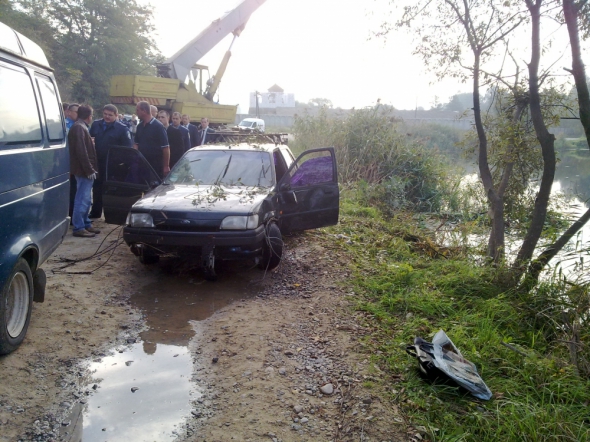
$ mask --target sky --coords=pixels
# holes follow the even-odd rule
[[[307,102],[314,97],[330,99],[335,107],[347,108],[373,106],[379,98],[381,103],[390,104],[399,109],[430,108],[437,102],[446,103],[455,93],[470,92],[471,85],[449,79],[439,82],[428,72],[420,57],[412,55],[412,37],[409,33],[396,31],[385,40],[372,36],[392,8],[386,0],[266,0],[252,15],[245,29],[232,47],[232,56],[220,86],[218,98],[221,104],[240,104],[240,113],[246,113],[249,105],[249,93],[256,91],[266,91],[276,83],[287,93],[293,93],[298,102]],[[139,0],[153,5],[157,44],[164,57],[171,56],[196,36],[212,22],[239,4],[240,0]],[[198,62],[209,66],[211,76],[215,73],[225,52],[229,47],[233,36],[230,34]],[[523,61],[529,59],[527,28],[521,36],[515,36],[510,49],[522,52],[516,56]],[[548,66],[557,61],[558,66],[572,66],[567,59],[566,44],[554,45],[562,51],[551,58],[546,57],[541,61]],[[556,31],[544,27],[544,39],[551,38]]]
[[[397,35],[386,43],[381,39],[370,39],[372,30],[376,30],[384,14],[383,6],[389,2],[370,0],[359,1],[337,0],[267,0],[252,15],[245,29],[232,47],[232,56],[219,89],[219,102],[223,104],[239,104],[241,112],[247,112],[250,92],[265,91],[276,83],[287,93],[293,93],[296,101],[305,102],[313,98],[327,98],[337,107],[348,108],[374,105],[378,99],[399,109],[413,109],[417,106],[431,108],[437,95],[439,101],[446,102],[455,93],[468,91],[470,86],[450,81],[432,86],[420,59],[411,55],[411,38],[407,35]],[[214,21],[239,4],[239,0],[151,0],[154,10],[154,22],[157,34],[156,39],[160,51],[167,57],[172,55]],[[230,34],[198,63],[208,65],[211,74],[215,73],[233,38]]]

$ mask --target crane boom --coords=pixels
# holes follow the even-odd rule
[[[243,0],[232,10],[228,12],[222,17],[213,21],[209,26],[165,62],[169,69],[168,76],[175,79],[185,82],[193,65],[197,62],[224,38],[232,32],[237,37],[244,27],[250,16],[257,9],[267,0]]]

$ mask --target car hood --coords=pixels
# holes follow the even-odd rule
[[[254,213],[261,202],[267,197],[272,189],[260,188],[228,187],[207,185],[161,185],[143,196],[133,207],[132,211],[162,212],[164,214],[173,214],[177,217],[190,218],[216,218],[229,215],[245,215]]]

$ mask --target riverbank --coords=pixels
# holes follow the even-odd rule
[[[473,441],[522,440],[590,440],[590,394],[587,314],[590,287],[546,282],[530,293],[520,293],[502,288],[500,271],[475,265],[476,250],[442,248],[434,243],[428,230],[419,228],[411,216],[401,214],[386,220],[375,209],[366,207],[353,199],[345,199],[339,225],[332,231],[341,238],[338,253],[350,255],[351,285],[358,297],[358,309],[367,313],[366,325],[375,331],[362,340],[373,362],[396,378],[389,391],[391,401],[400,406],[410,425],[423,430],[425,438],[432,440],[469,440]],[[480,374],[493,393],[491,401],[481,401],[448,385],[428,383],[417,374],[418,361],[405,354],[405,348],[417,335],[429,341],[439,329],[443,329],[467,359],[476,364]]]

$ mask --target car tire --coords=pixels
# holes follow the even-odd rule
[[[141,263],[145,265],[150,265],[157,264],[159,261],[159,256],[153,253],[148,252],[145,247],[142,247],[138,256],[140,263]]]
[[[27,261],[21,258],[17,262],[0,294],[0,354],[7,354],[15,350],[24,340],[29,325],[32,310],[33,294],[34,290],[33,281],[31,270]]]
[[[262,270],[273,270],[280,264],[283,250],[283,242],[281,232],[277,224],[271,223],[266,228],[266,241],[263,250],[263,254],[258,266]]]

